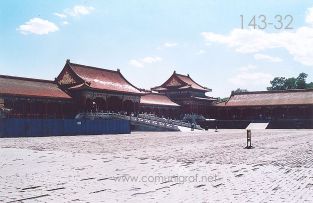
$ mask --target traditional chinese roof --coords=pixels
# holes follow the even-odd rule
[[[160,86],[152,88],[152,90],[159,91],[165,91],[171,89],[182,89],[180,90],[187,89],[191,89],[198,90],[206,92],[212,91],[209,88],[202,86],[196,82],[188,75],[177,74],[175,70],[174,72],[169,79]]]
[[[250,92],[236,93],[232,94],[228,101],[223,104],[225,105],[219,104],[218,106],[234,107],[237,106],[266,106],[289,105],[313,105],[313,89],[309,89],[311,90],[297,90],[275,91],[262,91]]]
[[[149,93],[144,95],[142,95],[140,100],[140,104],[146,105],[150,105],[167,106],[171,106],[176,107],[181,106],[177,104],[169,99],[166,95],[157,93]]]
[[[212,104],[215,106],[217,106],[220,107],[218,106],[225,107],[226,103],[227,102],[217,102]]]
[[[192,96],[191,98],[198,100],[206,101],[210,101],[210,102],[218,100],[216,99],[218,98],[208,97],[196,97]]]
[[[70,99],[71,97],[59,88],[57,84],[53,81],[36,79],[18,77],[10,76],[0,75],[0,94],[3,95],[26,96],[24,97],[41,97],[45,98],[66,99]]]
[[[115,71],[113,70],[105,69],[94,67],[78,64],[72,63],[67,60],[65,67],[59,76],[59,80],[62,81],[61,77],[62,73],[66,76],[64,80],[68,83],[69,80],[74,80],[77,82],[72,82],[73,86],[72,85],[71,89],[76,89],[84,87],[85,88],[89,88],[99,90],[103,90],[110,91],[128,93],[139,94],[141,93],[139,89],[126,80],[119,70]],[[73,75],[67,75],[65,74],[75,74]],[[67,70],[68,67],[71,70]]]

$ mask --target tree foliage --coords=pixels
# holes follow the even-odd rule
[[[308,89],[313,88],[313,82],[309,83],[306,83],[306,80],[308,76],[308,74],[304,73],[300,73],[298,77],[284,78],[286,77],[275,77],[271,82],[270,80],[271,87],[267,87],[267,90],[280,90],[297,89]]]
[[[232,94],[235,93],[248,92],[248,90],[246,89],[237,88],[237,89],[232,91]],[[217,100],[220,102],[225,102],[229,100],[229,97],[226,97],[222,98],[218,97]]]
[[[248,92],[248,90],[246,89],[236,88],[238,89],[231,91],[234,93]]]
[[[217,101],[220,102],[225,102],[229,100],[229,97],[225,97],[221,98],[222,97],[217,97]]]

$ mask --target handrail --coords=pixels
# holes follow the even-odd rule
[[[117,113],[104,113],[98,112],[100,113],[82,113],[78,114],[75,118],[85,118],[89,119],[102,118],[106,119],[111,118],[116,118],[121,119],[128,120],[132,122],[147,124],[158,127],[163,127],[177,130],[179,125],[180,126],[189,128],[193,128],[192,124],[177,120],[171,119],[161,118],[154,115],[140,114],[136,116],[130,116]],[[195,125],[194,128],[197,129],[202,129],[199,125]]]

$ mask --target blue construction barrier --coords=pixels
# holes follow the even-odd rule
[[[47,136],[53,136],[76,135],[90,135],[113,134],[126,134],[130,133],[130,122],[126,120],[109,120],[103,119],[89,120],[67,119],[26,119],[9,118],[5,119],[0,119],[0,137],[24,137]]]

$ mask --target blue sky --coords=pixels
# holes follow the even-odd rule
[[[313,8],[313,2],[308,0],[278,0],[274,1],[266,0],[249,1],[245,0],[230,1],[224,0],[189,1],[181,0],[163,0],[155,1],[133,0],[126,1],[116,0],[57,1],[47,0],[43,1],[27,0],[23,1],[13,0],[2,0],[0,4],[0,74],[49,79],[54,79],[64,66],[66,59],[70,59],[72,62],[112,69],[119,68],[128,80],[138,87],[147,89],[161,84],[171,75],[174,70],[183,74],[189,73],[194,79],[203,85],[214,90],[207,95],[224,97],[229,95],[231,90],[238,88],[245,88],[249,90],[264,90],[268,84],[270,79],[276,76],[297,76],[301,71],[309,74],[309,80],[313,82]],[[270,28],[263,30],[240,29],[240,17],[241,13],[247,19],[263,14],[272,22],[275,15],[285,15],[289,14],[293,16],[292,30],[277,30]]]

